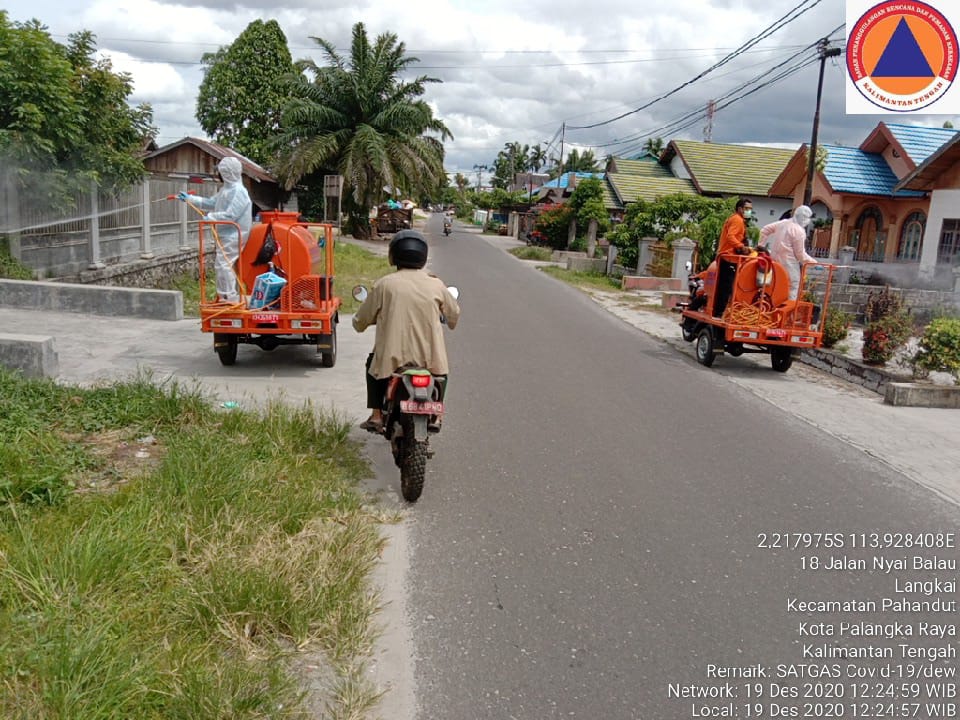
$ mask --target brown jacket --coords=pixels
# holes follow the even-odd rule
[[[460,312],[459,305],[440,279],[422,270],[401,269],[378,280],[367,298],[358,309],[353,320],[353,327],[361,333],[372,324],[377,326],[373,358],[369,374],[379,379],[388,377],[398,368],[411,363],[425,367],[435,374],[447,375],[449,371],[440,316],[445,316],[448,327],[452,329],[456,326]]]

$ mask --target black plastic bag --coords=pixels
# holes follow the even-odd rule
[[[255,265],[267,265],[272,261],[277,252],[277,244],[272,232],[272,226],[267,229],[261,249],[252,264]]]

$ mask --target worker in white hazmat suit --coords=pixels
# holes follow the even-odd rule
[[[789,299],[796,300],[798,295],[801,271],[801,264],[817,262],[805,251],[806,227],[810,224],[813,213],[807,205],[801,205],[793,211],[793,217],[763,226],[760,231],[760,247],[765,247],[773,260],[782,265],[787,272],[790,280]]]
[[[235,222],[239,227],[244,243],[250,231],[252,222],[252,203],[248,193],[242,182],[242,165],[237,157],[227,156],[219,162],[217,169],[223,182],[221,190],[212,197],[202,198],[188,195],[182,191],[177,197],[183,201],[189,200],[197,207],[206,212],[206,219]],[[241,240],[235,227],[230,225],[217,225],[216,230],[220,241],[215,253],[216,285],[219,300],[229,302],[240,302],[235,267],[241,248]]]

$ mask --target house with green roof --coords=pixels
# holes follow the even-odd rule
[[[859,147],[823,145],[826,154],[822,169],[816,170],[812,185],[812,206],[818,217],[832,220],[830,228],[814,236],[813,255],[837,258],[841,248],[851,248],[853,259],[866,271],[878,273],[888,281],[906,286],[927,285],[936,274],[937,248],[931,249],[925,231],[930,210],[930,191],[922,186],[903,182],[943,146],[955,138],[957,130],[880,122]],[[795,202],[802,202],[807,176],[807,148],[805,144],[795,154],[771,187],[771,193],[792,195]]]
[[[771,186],[794,155],[795,150],[749,145],[710,143],[688,140],[674,140],[669,142],[659,159],[660,164],[669,168],[673,176],[690,181],[698,194],[710,197],[749,197],[753,202],[754,212],[760,225],[778,220],[783,213],[794,206],[789,194],[771,194]]]
[[[668,168],[660,164],[654,157],[637,159],[613,158],[608,165],[605,179],[610,192],[620,206],[621,215],[627,204],[640,200],[653,201],[660,197],[677,193],[696,194],[696,189],[689,179],[676,178]]]

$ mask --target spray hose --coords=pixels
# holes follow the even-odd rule
[[[210,228],[214,237],[216,244],[231,270],[239,287],[241,296],[247,295],[245,286],[242,280],[234,268],[234,263],[229,262],[229,257],[221,241],[215,225],[211,223]],[[237,303],[232,303],[216,314],[241,308],[245,309],[245,303],[241,302]],[[185,204],[196,212],[202,218],[206,217],[205,213],[198,207],[188,200],[184,200]],[[167,200],[179,199],[176,195],[168,195]]]
[[[780,326],[780,312],[769,307],[769,302],[761,302],[759,306],[749,305],[741,301],[735,301],[724,311],[722,319],[728,324],[767,328],[775,328]]]

